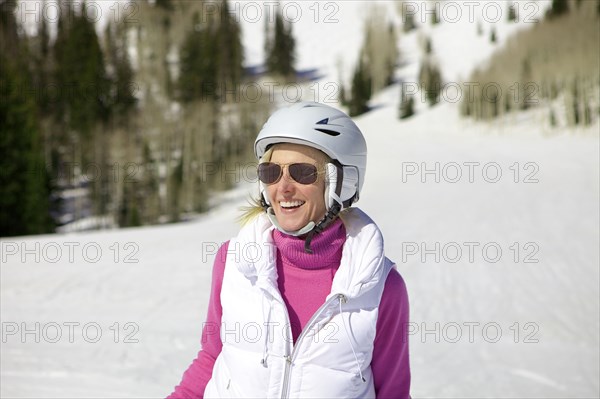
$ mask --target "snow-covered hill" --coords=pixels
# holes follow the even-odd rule
[[[406,280],[411,301],[411,356],[414,397],[596,397],[600,394],[599,213],[599,124],[585,130],[551,131],[536,109],[487,124],[459,119],[457,105],[447,102],[430,109],[419,103],[417,116],[401,122],[397,118],[400,85],[391,86],[373,98],[374,110],[356,119],[367,139],[369,154],[367,177],[360,205],[383,229],[387,253]],[[237,208],[256,187],[242,166],[237,189],[221,194],[214,209],[193,222],[155,227],[1,240],[0,305],[2,328],[0,397],[160,397],[169,393],[197,351],[210,288],[211,265],[217,246],[237,232]],[[356,2],[338,2],[340,23],[330,26],[323,23],[324,7],[316,24],[311,10],[293,27],[299,44],[300,66],[322,70],[320,84],[337,78],[337,58],[350,67],[361,43],[359,28],[366,4]],[[427,26],[447,79],[465,77],[494,50],[491,44],[480,37],[466,15],[461,22]],[[418,65],[418,31],[401,38],[400,47],[406,62],[396,72],[401,80],[414,82]],[[259,54],[262,24],[245,22],[244,31],[248,54]],[[505,24],[505,18],[496,25],[500,44],[513,31],[528,26]]]

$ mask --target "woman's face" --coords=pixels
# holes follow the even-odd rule
[[[326,210],[324,196],[325,185],[323,173],[319,173],[317,180],[312,184],[301,184],[292,179],[287,166],[285,166],[280,181],[267,186],[267,194],[276,217],[282,229],[289,231],[299,230],[312,221],[316,223],[325,216]],[[294,163],[309,163],[317,166],[319,172],[322,171],[327,158],[321,151],[303,145],[283,143],[275,145],[270,161],[282,165],[288,165]]]

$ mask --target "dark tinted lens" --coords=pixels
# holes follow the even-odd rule
[[[278,181],[281,175],[282,170],[280,165],[275,163],[267,162],[265,163],[260,163],[258,166],[258,177],[260,181],[266,184],[272,184]]]
[[[310,184],[314,183],[317,179],[317,170],[316,166],[311,164],[305,163],[296,163],[288,166],[289,173],[292,178],[299,183],[304,184]]]

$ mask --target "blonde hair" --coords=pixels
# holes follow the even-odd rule
[[[247,224],[266,211],[259,193],[258,197],[251,196],[247,199],[248,205],[240,207],[239,210],[243,213],[236,220],[243,226]],[[269,162],[271,160],[272,154],[275,148],[278,144],[271,145],[259,160],[259,163]],[[323,155],[323,159],[318,163],[322,166],[331,161],[331,159],[328,155],[318,149],[317,151]]]
[[[238,223],[244,226],[249,223],[261,214],[265,212],[265,208],[263,207],[263,203],[260,197],[260,192],[258,197],[251,196],[247,199],[248,205],[240,207],[239,209],[242,213],[237,219]],[[275,146],[271,146],[264,154],[259,160],[259,163],[269,162],[271,158],[274,147]]]

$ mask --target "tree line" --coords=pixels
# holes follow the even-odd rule
[[[17,0],[3,1],[0,10],[0,139],[1,163],[0,236],[7,236],[53,232],[60,225],[85,218],[94,226],[130,226],[177,221],[207,209],[211,194],[236,182],[236,174],[220,172],[229,165],[239,165],[252,161],[251,141],[270,111],[267,101],[248,101],[238,94],[242,86],[253,78],[244,67],[240,25],[229,12],[227,0],[220,1],[217,13],[205,13],[201,2],[178,2],[167,0],[137,1],[136,21],[110,20],[102,32],[86,15],[86,3],[61,1],[58,20],[53,28],[42,16],[33,35],[27,35],[16,19]],[[294,79],[294,43],[291,29],[279,13],[268,30],[265,65],[269,75]]]
[[[495,53],[487,67],[475,71],[468,81],[481,83],[474,91],[472,98],[464,98],[460,106],[461,115],[479,120],[491,120],[514,111],[526,110],[532,108],[547,108],[547,124],[552,127],[591,125],[600,115],[600,79],[598,75],[600,55],[598,44],[598,28],[600,21],[600,1],[585,1],[553,0],[543,19],[530,29],[517,33],[504,48]]]

